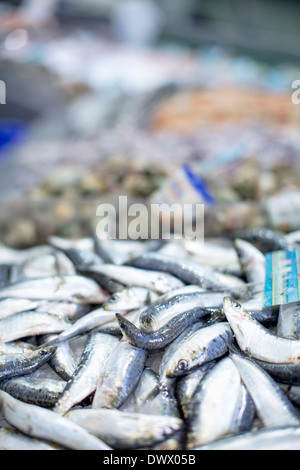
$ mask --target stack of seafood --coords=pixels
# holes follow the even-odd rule
[[[300,233],[285,235],[262,229],[242,233],[232,239],[182,240],[135,241],[125,240],[99,240],[93,237],[75,240],[51,237],[48,244],[24,250],[0,247],[0,286],[0,449],[65,450],[153,449],[157,450],[262,449],[300,449],[300,380],[299,303],[264,307],[265,253],[296,246],[300,239]]]

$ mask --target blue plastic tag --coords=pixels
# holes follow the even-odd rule
[[[279,251],[268,253],[266,256],[266,271],[265,294],[265,306],[280,305],[296,302],[300,300],[300,249],[294,249],[296,250]]]

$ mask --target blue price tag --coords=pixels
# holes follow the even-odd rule
[[[296,302],[300,300],[300,249],[294,249],[296,250],[279,251],[268,253],[266,256],[266,271],[265,294],[265,306],[280,305]]]

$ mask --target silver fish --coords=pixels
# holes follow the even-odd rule
[[[0,405],[5,418],[9,424],[13,426],[20,431],[29,436],[49,441],[72,450],[110,450],[112,449],[99,439],[89,433],[81,427],[63,417],[58,415],[52,411],[38,406],[22,402],[12,397],[4,391],[0,391]]]
[[[169,387],[167,391],[161,388],[159,382],[159,375],[155,373],[151,368],[146,367],[134,392],[134,398],[136,410],[139,413],[166,416],[171,416],[179,418],[180,416],[178,405],[175,395],[174,388]]]
[[[139,269],[135,267],[127,266],[122,265],[122,266],[110,264],[106,264],[104,265],[89,268],[91,272],[95,272],[103,274],[127,286],[143,287],[154,291],[159,294],[163,294],[179,287],[183,287],[183,283],[177,278],[170,274],[157,271],[152,271],[145,269]]]
[[[44,441],[27,436],[11,429],[6,428],[2,428],[0,431],[0,450],[5,451],[47,451],[51,451],[58,450],[58,447],[50,444]]]
[[[267,450],[271,450],[275,451],[282,450],[300,450],[300,427],[284,427],[286,428],[274,429],[266,429],[255,432],[247,433],[243,435],[227,438],[206,446],[199,447],[192,450],[214,451],[212,450],[256,450],[260,451]]]
[[[64,342],[82,334],[86,334],[95,329],[107,323],[115,320],[115,316],[117,312],[109,311],[103,309],[105,308],[101,307],[100,308],[92,311],[76,321],[72,324],[60,334],[56,336],[53,340],[47,342],[46,344],[57,344],[60,342]]]
[[[92,405],[93,408],[119,408],[126,400],[137,384],[140,378],[145,366],[147,358],[147,352],[130,344],[129,342],[123,339],[114,350],[107,361],[101,377],[97,386]]]
[[[233,361],[229,357],[225,357],[214,367],[209,372],[204,379],[200,388],[193,398],[193,411],[191,412],[188,427],[188,448],[190,449],[213,442],[227,435],[234,434],[239,432],[239,421],[238,419],[242,384],[239,372]]]
[[[244,240],[240,239],[236,239],[234,243],[242,266],[248,282],[260,286],[264,287],[266,276],[266,271],[265,267],[266,263],[264,254],[250,243]]]
[[[228,352],[228,346],[233,342],[233,335],[229,324],[224,322],[203,328],[191,335],[186,341],[182,342],[169,361],[166,373],[167,377],[177,377],[183,375],[197,367],[223,356]]]
[[[74,373],[76,369],[77,365],[77,361],[71,348],[69,343],[66,340],[65,342],[61,342],[56,345],[56,350],[53,355],[50,359],[48,364],[57,374],[60,377],[65,381],[70,380]],[[38,338],[38,344],[42,345],[43,344],[54,339],[58,335],[45,335]]]
[[[36,300],[67,301],[78,303],[101,303],[108,299],[107,295],[94,280],[79,275],[71,276],[58,276],[46,277],[39,279],[32,279],[12,284],[0,290],[0,299],[9,298],[9,297]]]
[[[29,376],[27,377],[21,377],[11,378],[0,382],[0,389],[6,392],[13,397],[24,402],[47,408],[51,408],[56,402],[66,386],[66,382],[62,380],[46,379]]]
[[[284,393],[272,378],[249,358],[243,357],[239,354],[232,352],[230,354],[232,359],[236,365],[242,378],[242,380],[251,396],[258,414],[264,426],[270,428],[296,426],[300,426],[300,415],[287,398]]]
[[[63,393],[59,398],[53,409],[58,414],[63,415],[69,411],[73,406],[79,403],[95,391],[107,361],[110,356],[119,343],[118,339],[112,336],[101,333],[95,333],[88,336],[87,342],[78,366],[72,377],[67,384]]]
[[[238,277],[217,272],[209,267],[198,264],[189,260],[179,260],[175,257],[167,256],[155,253],[147,253],[131,261],[130,265],[142,269],[155,270],[171,274],[187,284],[199,285],[199,286],[209,290],[229,290],[233,294],[240,295],[240,291],[245,287],[245,283],[240,279]]]
[[[42,302],[38,301],[34,301],[26,299],[12,299],[8,298],[0,301],[0,319],[5,318],[16,313],[18,313],[26,311],[34,310],[40,306]]]
[[[51,346],[33,351],[29,354],[30,353],[20,354],[6,354],[0,355],[0,380],[3,380],[12,377],[29,374],[37,369],[42,367],[51,357],[56,350],[56,346]]]
[[[299,340],[300,338],[300,302],[293,303],[282,305],[280,306],[278,322],[277,327],[277,335],[287,338],[291,338]]]
[[[140,328],[147,332],[152,332],[159,329],[174,317],[190,310],[202,307],[222,307],[224,298],[224,293],[212,293],[192,292],[190,293],[177,294],[172,297],[168,296],[168,299],[159,299],[141,312],[140,317]]]
[[[300,341],[279,337],[268,330],[257,321],[244,309],[242,305],[228,298],[224,298],[224,311],[228,321],[235,335],[237,343],[242,351],[249,356],[262,361],[277,364],[296,363],[300,363]]]
[[[182,411],[184,418],[187,419],[191,411],[191,406],[192,400],[196,392],[199,388],[204,378],[210,370],[216,365],[216,361],[212,361],[208,363],[181,377],[178,381],[176,385],[176,395]]]
[[[150,303],[154,301],[158,296],[156,293],[146,288],[140,287],[127,287],[115,293],[102,305],[105,310],[120,311],[125,311],[135,310],[143,307],[146,303]]]
[[[35,311],[31,312],[18,313],[9,317],[0,320],[0,342],[5,343],[29,336],[49,334],[52,333],[58,333],[65,330],[70,326],[70,322],[66,321],[66,320],[55,315]]]
[[[183,424],[182,420],[169,416],[153,415],[149,415],[141,413],[130,413],[118,410],[94,409],[85,409],[81,410],[73,410],[68,413],[66,417],[96,436],[111,446],[116,449],[137,449],[146,446],[151,446],[163,440],[177,432],[182,428]]]

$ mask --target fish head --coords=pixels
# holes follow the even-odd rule
[[[229,322],[235,319],[239,320],[243,319],[248,320],[252,319],[251,315],[247,312],[243,305],[238,302],[235,300],[229,297],[225,297],[223,305],[224,309],[225,316],[226,316]]]
[[[180,376],[185,375],[189,369],[190,365],[188,360],[185,358],[186,359],[180,358],[182,359],[172,361],[173,365],[171,362],[170,366],[167,371],[166,375],[168,378],[172,378]]]

